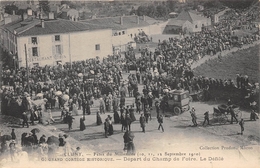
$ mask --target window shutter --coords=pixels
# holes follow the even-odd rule
[[[55,42],[55,35],[53,35],[52,38],[52,42]]]
[[[62,35],[60,35],[60,41],[62,41]]]
[[[61,55],[63,55],[63,45],[61,45]]]
[[[28,44],[31,44],[31,37],[29,37],[28,40]]]
[[[37,38],[37,44],[41,43],[40,42],[40,38],[38,36]]]
[[[39,57],[40,55],[40,47],[37,47],[38,55]]]
[[[55,45],[53,46],[52,47],[52,53],[54,57],[56,54],[56,49]]]

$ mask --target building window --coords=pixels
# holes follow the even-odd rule
[[[95,47],[96,50],[100,50],[100,44],[96,44]]]
[[[31,41],[33,44],[37,44],[37,37],[31,37]]]
[[[196,26],[195,24],[195,28],[198,28],[197,24]]]
[[[119,35],[121,35],[121,32],[119,32]]]
[[[125,33],[125,31],[122,31],[123,36]]]
[[[38,48],[36,47],[32,47],[32,56],[38,56]]]
[[[60,35],[55,35],[55,41],[60,41]]]
[[[56,53],[57,54],[61,54],[61,45],[55,45]]]
[[[204,24],[202,24],[202,27],[204,27]]]

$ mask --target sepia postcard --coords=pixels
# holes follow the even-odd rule
[[[215,168],[229,167],[233,168],[256,168],[260,165],[259,98],[259,85],[260,75],[259,71],[260,23],[260,4],[258,0],[98,0],[67,1],[63,0],[19,0],[15,1],[1,0],[0,11],[0,88],[1,101],[0,122],[0,168],[39,168],[43,167],[56,168],[112,167]]]

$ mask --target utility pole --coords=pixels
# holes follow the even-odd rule
[[[71,52],[71,44],[70,43],[71,43],[70,39],[71,41],[70,34],[69,32],[69,52],[70,65],[70,69],[72,69],[72,65]]]
[[[24,44],[25,50],[25,54],[26,64],[27,78],[28,91],[30,95],[30,91],[29,80],[29,73],[28,62],[27,51],[26,44]]]

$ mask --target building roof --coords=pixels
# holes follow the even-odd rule
[[[185,20],[185,21],[187,20],[191,22],[192,23],[194,21],[201,20],[205,20],[206,18],[196,14],[189,11],[182,11],[178,16],[176,19],[179,20]]]
[[[60,20],[54,20],[44,21],[44,28],[41,27],[41,21],[38,19],[32,19],[31,21],[27,20],[28,24],[23,23],[27,21],[20,21],[8,24],[2,27],[12,32],[16,32],[19,36],[27,36],[38,35],[55,34],[59,33],[59,34],[72,32],[87,31],[94,30],[107,29],[107,27],[103,27],[102,25],[96,25],[85,23],[59,19]]]
[[[183,26],[184,23],[188,21],[186,20],[178,20],[175,18],[173,19],[169,19],[169,23],[168,21],[167,25],[182,26]]]
[[[148,26],[151,24],[158,23],[158,21],[152,18],[145,16],[146,17],[135,16],[120,16],[118,17],[114,17],[98,18],[81,21],[81,22],[94,24],[97,25],[101,25],[105,27],[110,28],[114,30],[120,30],[130,28],[139,27]],[[122,17],[123,24],[121,24],[121,17]],[[137,18],[139,17],[139,25],[137,19]]]

